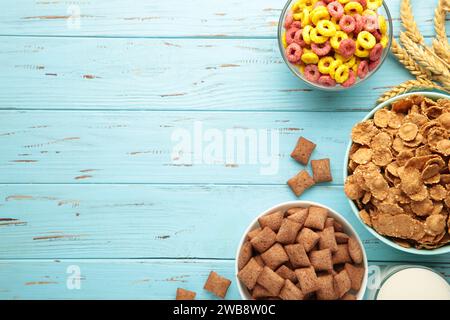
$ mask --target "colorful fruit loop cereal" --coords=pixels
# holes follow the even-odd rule
[[[377,110],[372,119],[359,123],[353,127],[351,136],[353,143],[349,152],[348,173],[344,189],[346,194],[360,210],[359,214],[362,221],[380,234],[405,247],[415,247],[419,249],[432,249],[450,244],[450,99],[440,99],[435,101],[423,96],[415,95],[395,102],[389,107]]]
[[[363,79],[379,65],[388,42],[388,29],[385,17],[377,13],[378,8],[382,5],[382,0],[329,0],[325,1],[311,0],[296,0],[286,15],[284,25],[285,30],[281,36],[286,58],[291,64],[295,65],[308,81],[327,87],[333,87],[337,85],[347,88],[352,86],[356,83],[358,78]]]

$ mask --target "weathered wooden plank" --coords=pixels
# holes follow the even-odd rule
[[[289,157],[300,135],[310,138],[318,145],[313,155],[314,159],[330,158],[334,184],[343,184],[342,173],[345,153],[352,125],[363,118],[365,112],[336,112],[331,118],[327,113],[317,112],[124,112],[33,111],[1,111],[0,116],[1,127],[0,136],[0,183],[195,183],[282,184],[304,167]],[[245,136],[242,144],[234,135],[249,135],[247,140]],[[217,146],[218,153],[212,158],[211,146]],[[217,133],[217,137],[208,143],[208,135]],[[177,146],[185,139],[181,154]],[[270,130],[268,134],[259,130]],[[226,147],[230,142],[234,148]],[[252,162],[251,154],[256,158]]]
[[[390,87],[411,78],[410,74],[391,56],[377,73],[359,87],[337,94],[312,90],[302,81],[292,75],[281,58],[276,41],[272,39],[238,39],[228,40],[206,39],[143,39],[3,37],[0,52],[0,62],[2,66],[0,94],[0,109],[59,109],[170,110],[250,110],[329,111],[368,110],[372,108],[377,98]]]
[[[0,283],[0,299],[171,299],[175,299],[175,293],[178,286],[197,292],[197,299],[217,299],[213,295],[202,289],[211,269],[232,280],[226,299],[240,299],[234,275],[234,261],[210,260],[93,260],[0,260],[0,279],[5,280]],[[450,282],[450,264],[425,264],[440,273]],[[395,264],[386,263],[371,262],[370,265],[380,267],[382,276]],[[370,286],[366,293],[367,298],[374,289]],[[80,283],[80,289],[69,289]],[[80,274],[74,273],[80,270]]]
[[[45,259],[74,258],[134,258],[149,257],[234,259],[237,246],[247,225],[260,213],[278,203],[296,199],[286,186],[184,185],[114,185],[0,185],[0,259],[40,258]],[[415,256],[392,249],[376,240],[355,217],[350,208],[341,187],[315,187],[305,193],[302,199],[320,202],[333,208],[349,219],[363,240],[369,259],[380,261],[415,261],[450,262],[449,255],[426,257]]]
[[[5,6],[0,15],[0,29],[2,35],[48,35],[71,36],[125,36],[158,37],[176,36],[180,37],[191,36],[238,37],[275,37],[278,20],[285,1],[273,0],[246,1],[196,0],[181,2],[176,0],[156,1],[139,0],[125,1],[115,0],[87,1],[83,0],[69,1],[41,1],[17,0],[13,5]],[[433,34],[432,16],[437,0],[418,1],[413,1],[414,12],[417,22],[424,34],[428,36]],[[397,35],[400,29],[399,8],[400,0],[386,0],[394,20],[394,30]]]

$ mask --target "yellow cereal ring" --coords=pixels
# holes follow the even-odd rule
[[[311,30],[314,28],[310,25],[306,25],[308,26],[305,26],[302,32],[302,37],[306,44],[310,45],[311,43],[311,38],[310,36]]]
[[[288,47],[287,46],[286,37],[286,31],[284,31],[282,35],[282,43],[284,48]]]
[[[375,10],[379,8],[382,5],[383,1],[384,0],[367,0],[367,8],[371,10]]]
[[[293,17],[294,20],[299,21],[302,19],[303,14],[301,13],[293,13],[292,17]]]
[[[337,60],[341,61],[343,63],[347,62],[350,58],[345,58],[341,55],[337,53],[335,53],[334,58]]]
[[[372,10],[367,9],[363,11],[362,15],[370,15],[377,16],[377,13],[376,12]]]
[[[335,60],[330,64],[329,69],[329,75],[334,79],[337,68],[343,64],[342,62],[338,60]]]
[[[318,63],[318,67],[319,71],[323,74],[329,74],[330,70],[330,66],[333,61],[335,61],[332,56],[328,56],[321,58]]]
[[[305,8],[304,7],[302,14],[301,23],[302,27],[304,27],[310,24],[310,13],[309,9]]]
[[[334,25],[331,21],[327,20],[320,20],[318,23],[316,28],[319,34],[320,34],[327,37],[331,37],[336,34],[336,29]]]
[[[387,32],[387,27],[386,18],[385,20],[384,16],[379,15],[378,18],[378,22],[380,31],[382,35],[386,34]]]
[[[350,0],[338,0],[339,3],[344,4],[348,3]]]
[[[314,25],[317,25],[320,20],[329,20],[330,18],[330,16],[327,9],[325,7],[321,6],[319,6],[312,11],[310,15],[310,18]]]
[[[334,77],[337,83],[342,83],[346,81],[349,77],[349,67],[344,64],[345,65],[341,65],[335,70],[335,74]]]
[[[303,53],[302,57],[301,55],[301,60],[306,64],[317,64],[319,60],[319,58],[315,53],[311,52],[306,52],[308,53]]]
[[[301,64],[303,65],[298,66],[298,68],[301,74],[304,74],[305,65]]]
[[[333,17],[331,17],[331,21],[334,25],[336,30],[339,31],[341,30],[341,28],[339,24],[339,20]]]
[[[375,46],[376,42],[376,38],[370,33],[367,31],[363,31],[358,34],[356,42],[360,44],[364,49],[371,49]]]
[[[318,30],[315,28],[313,28],[310,33],[310,35],[311,41],[317,44],[321,44],[326,42],[328,39],[329,38],[318,34]]]
[[[345,32],[341,31],[337,31],[333,37],[331,37],[330,42],[331,46],[336,50],[340,49],[339,48],[340,42],[343,40],[348,39],[348,35]]]
[[[359,2],[349,2],[344,6],[344,10],[347,15],[358,14],[362,14],[362,13],[364,10],[362,6]]]
[[[305,8],[306,8],[310,11],[314,8],[315,4],[319,1],[317,0],[300,0],[296,3],[298,8],[298,9],[303,10]]]
[[[382,48],[386,48],[387,45],[389,41],[389,39],[387,35],[383,35],[380,40],[380,44],[384,47]]]
[[[361,44],[357,41],[356,43],[356,47],[354,55],[360,58],[367,58],[369,55],[370,54],[370,50],[366,49],[365,48],[361,46]]]
[[[356,62],[356,57],[354,56],[352,56],[348,61],[344,63],[346,66],[350,68],[354,66]]]

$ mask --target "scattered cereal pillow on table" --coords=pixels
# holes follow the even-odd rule
[[[187,290],[182,288],[177,288],[176,296],[176,300],[194,300],[196,296],[196,293],[192,291]]]
[[[231,281],[219,275],[216,272],[212,271],[211,272],[204,286],[204,289],[212,293],[221,298],[224,298],[226,294],[231,283]]]
[[[331,182],[332,178],[330,166],[330,160],[328,159],[323,159],[319,160],[311,160],[311,165],[313,173],[313,177],[316,183],[325,182]]]
[[[288,182],[287,182],[289,186],[297,197],[298,197],[315,184],[314,180],[313,179],[306,170],[302,170],[295,176],[288,180]]]
[[[296,160],[300,163],[304,165],[307,165],[309,161],[311,155],[316,146],[317,145],[303,137],[300,137],[295,148],[291,153],[291,157]]]

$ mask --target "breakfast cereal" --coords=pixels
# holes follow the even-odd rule
[[[349,157],[348,170],[349,174],[345,182],[344,190],[348,198],[354,201],[359,210],[361,220],[380,234],[389,238],[405,247],[415,247],[421,249],[431,249],[447,245],[450,241],[449,226],[445,224],[449,220],[450,202],[449,166],[450,124],[450,99],[433,100],[424,96],[411,95],[394,102],[388,107],[377,110],[373,118],[355,125],[352,131],[352,145]],[[349,241],[349,248],[353,247],[354,241]],[[356,251],[350,251],[352,256]],[[359,259],[353,255],[352,259]]]
[[[176,300],[195,300],[196,294],[195,292],[191,291],[181,288],[177,288],[176,295]]]
[[[231,283],[231,281],[219,275],[216,272],[212,271],[211,272],[204,286],[204,289],[211,292],[212,293],[221,298],[224,298],[226,294]]]
[[[268,224],[253,237],[247,237],[241,248],[238,260],[238,277],[253,299],[281,299],[285,300],[328,299],[352,299],[360,289],[365,270],[363,264],[363,252],[357,240],[346,233],[345,229],[336,217],[329,216],[328,209],[318,206],[312,206],[305,208],[291,208],[267,214],[257,220],[265,223],[276,220],[276,232],[271,229]],[[429,220],[429,227],[437,232],[442,225],[442,221]],[[254,229],[261,228],[257,225]],[[279,221],[281,212],[281,224]],[[251,250],[247,247],[251,244]],[[250,258],[247,252],[251,252]],[[247,262],[242,268],[245,260]]]
[[[311,1],[312,5],[308,1],[297,0],[285,15],[284,30],[281,36],[284,51],[284,55],[290,64],[296,67],[308,81],[327,87],[333,87],[337,85],[341,85],[346,88],[353,86],[356,82],[357,77],[363,79],[380,64],[389,39],[386,18],[376,11],[383,4],[381,0],[376,2],[358,1]]]

